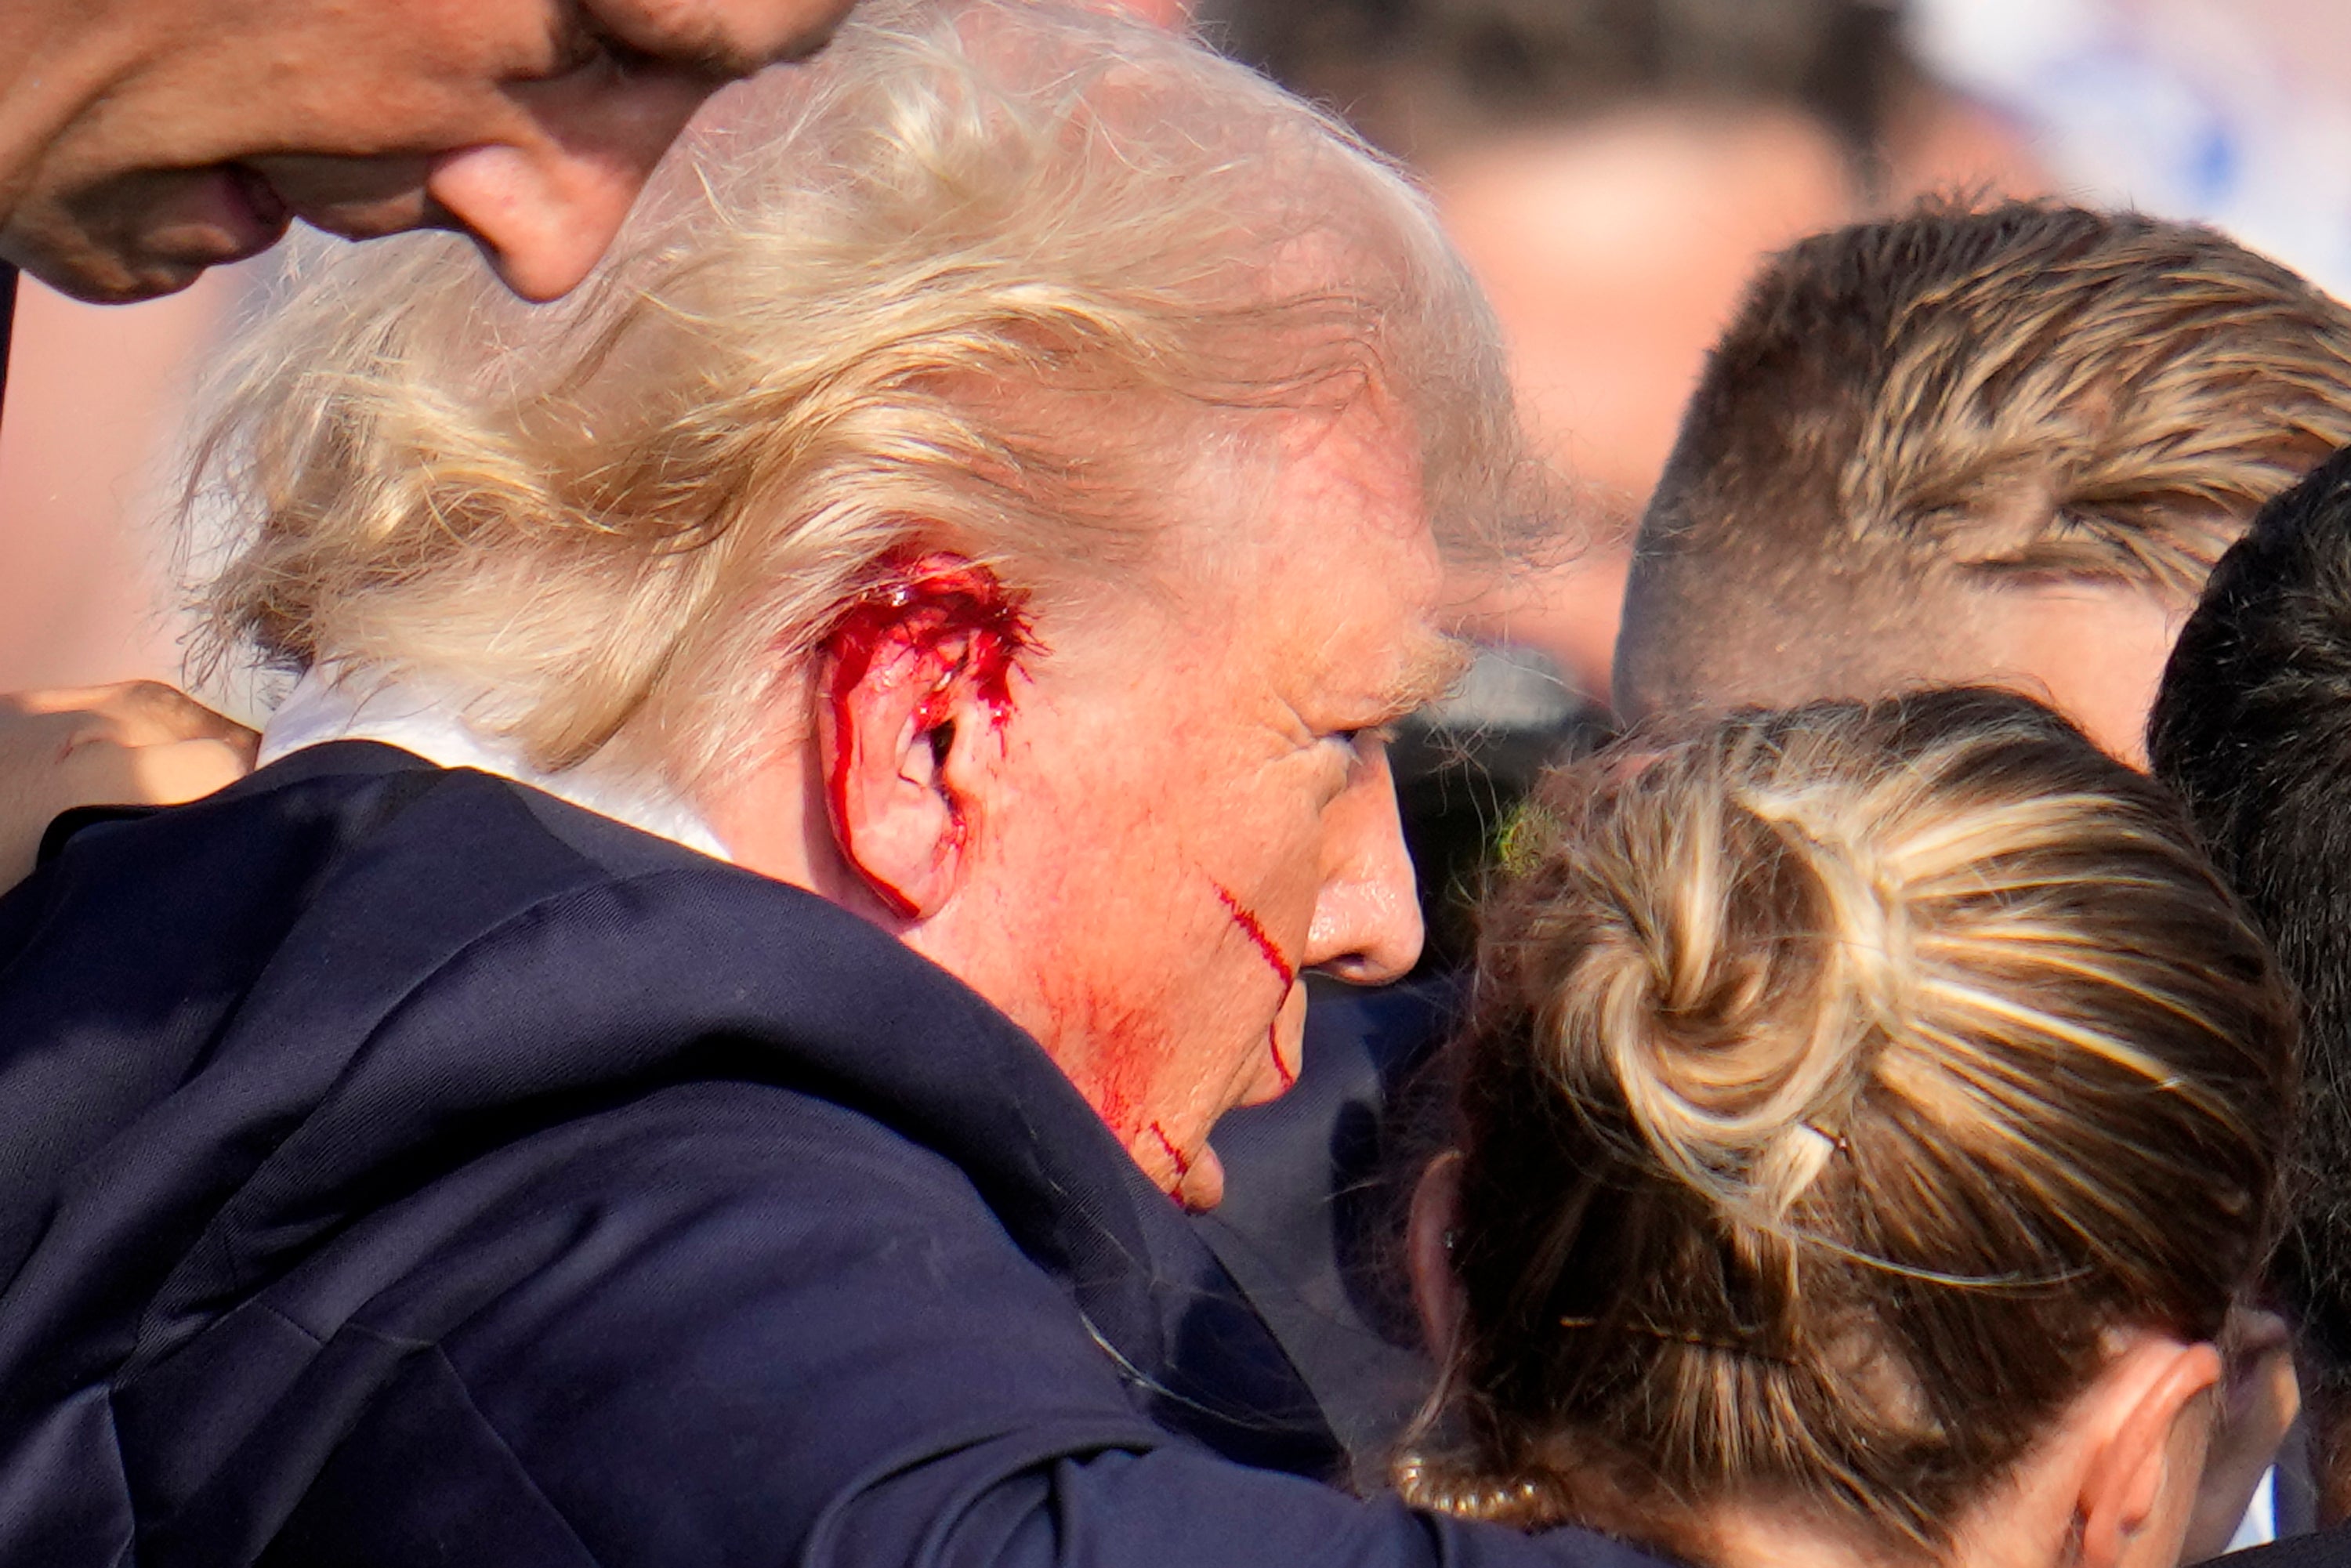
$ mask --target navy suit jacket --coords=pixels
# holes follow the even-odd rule
[[[479,773],[441,771],[387,747],[345,742],[300,753],[197,807],[86,829],[0,906],[0,1562],[30,1563],[942,1564],[1636,1564],[1625,1549],[1570,1531],[1533,1539],[1350,1498],[1317,1482],[1341,1457],[1294,1370],[1175,1207],[1149,1185],[1034,1042],[952,977],[827,903]]]
[[[2232,1568],[2351,1568],[2351,1525],[2339,1525],[2326,1531],[2294,1537],[2213,1560]]]
[[[1412,1186],[1426,1160],[1445,1143],[1451,1101],[1428,1070],[1466,993],[1466,977],[1446,977],[1369,990],[1308,977],[1311,997],[1296,1084],[1277,1100],[1232,1111],[1217,1124],[1213,1140],[1226,1172],[1226,1200],[1193,1220],[1196,1229],[1277,1339],[1366,1488],[1379,1485],[1400,1436],[1433,1387],[1436,1378],[1408,1294],[1402,1245]]]

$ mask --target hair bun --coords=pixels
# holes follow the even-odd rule
[[[1456,1055],[1462,1155],[1456,1266],[1467,1301],[1454,1370],[1473,1451],[1438,1469],[1451,1495],[1607,1521],[1612,1497],[1644,1520],[1687,1499],[1783,1488],[1845,1505],[1863,1528],[1931,1545],[1962,1494],[2010,1463],[2094,1371],[2118,1321],[2209,1338],[2259,1258],[2292,1058],[2294,1009],[2262,948],[2203,862],[2175,802],[2023,697],[1966,691],[1734,716],[1677,740],[1650,741],[1556,772],[1508,837],[1505,873],[1487,901],[1475,1006]]]

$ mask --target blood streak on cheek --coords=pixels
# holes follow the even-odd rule
[[[1211,886],[1234,924],[1252,944],[1282,983],[1282,1000],[1285,1004],[1297,980],[1296,970],[1264,928],[1261,922],[1223,883],[1212,882]],[[1281,1089],[1286,1091],[1295,1085],[1296,1076],[1284,1060],[1280,1048],[1280,1013],[1268,1027],[1267,1046]]]
[[[1268,1028],[1268,1050],[1281,1090],[1285,1092],[1295,1086],[1296,1075],[1284,1060],[1280,1051],[1279,1034],[1279,1018]]]
[[[1147,1127],[1175,1167],[1178,1182],[1189,1177],[1191,1162],[1169,1136],[1160,1123],[1154,1119]]]
[[[824,643],[833,662],[829,697],[833,723],[834,752],[828,784],[836,841],[847,828],[849,782],[853,768],[852,698],[880,665],[906,664],[908,677],[934,683],[912,715],[918,731],[935,730],[945,718],[964,683],[988,710],[993,728],[1001,734],[1012,713],[1010,678],[1034,638],[1019,596],[1007,591],[992,572],[952,555],[896,553],[883,558],[881,580],[842,612]],[[869,884],[896,915],[911,918],[917,908],[900,890],[869,876]],[[958,811],[951,831],[959,844],[967,826]],[[844,841],[841,846],[853,866],[858,863]]]

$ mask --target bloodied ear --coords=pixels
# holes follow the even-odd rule
[[[1030,649],[1030,630],[1018,602],[987,570],[951,555],[885,562],[883,579],[846,612],[827,640],[820,666],[819,729],[832,834],[846,862],[892,915],[913,922],[936,913],[957,884],[973,825],[973,805],[966,785],[986,753],[997,750],[1014,711],[1020,658]]]

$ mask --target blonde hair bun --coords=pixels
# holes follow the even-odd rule
[[[2001,693],[1961,691],[1738,716],[1694,732],[1652,734],[1551,776],[1508,839],[1505,873],[1487,902],[1472,1019],[1457,1049],[1463,1161],[1458,1259],[1468,1310],[1450,1372],[1456,1451],[1416,1457],[1404,1470],[1425,1500],[1530,1521],[1668,1518],[1682,1502],[1748,1488],[1800,1489],[1876,1531],[1931,1543],[1961,1500],[2001,1470],[2099,1368],[2103,1331],[2131,1322],[2210,1339],[2262,1257],[2294,1038],[2292,1001],[2172,800],[2033,703]]]

